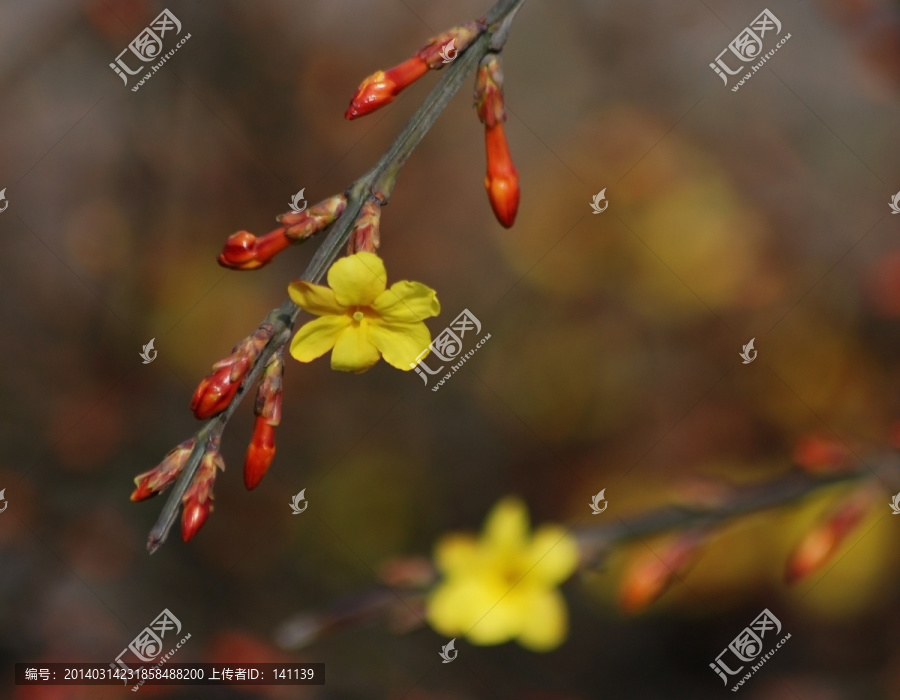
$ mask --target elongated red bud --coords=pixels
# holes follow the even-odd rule
[[[291,245],[291,239],[286,236],[284,227],[280,227],[265,235],[260,237],[246,231],[241,231],[231,235],[227,240],[224,248],[218,259],[219,265],[237,270],[248,270],[257,269],[270,262],[279,253]]]
[[[274,332],[274,327],[266,321],[256,331],[235,346],[231,355],[213,365],[213,372],[201,381],[192,397],[191,408],[196,418],[204,420],[221,413],[229,406],[247,374],[262,351],[266,347]]]
[[[224,471],[225,465],[220,453],[218,440],[213,440],[210,444],[202,459],[195,475],[182,498],[182,538],[186,542],[193,538],[205,522],[213,508],[213,488],[217,471]]]
[[[385,71],[378,71],[369,76],[361,83],[353,97],[349,106],[345,113],[345,119],[352,120],[370,113],[392,102],[401,91],[417,80],[428,71],[428,64],[417,55]]]
[[[519,178],[518,173],[512,161],[505,135],[503,125],[499,123],[485,130],[487,161],[487,172],[484,183],[493,212],[500,223],[506,228],[510,228],[514,224],[520,199]]]
[[[204,503],[191,503],[184,507],[182,518],[182,537],[184,542],[188,542],[195,536],[207,519],[212,507],[209,501]]]
[[[328,198],[298,213],[294,212],[283,214],[277,218],[281,226],[260,237],[248,231],[240,231],[230,236],[218,258],[219,264],[230,269],[241,270],[250,270],[257,269],[269,263],[281,252],[294,243],[301,242],[327,227],[343,212],[346,206],[346,197],[342,193]]]
[[[274,439],[275,428],[269,424],[263,416],[256,416],[253,436],[245,458],[244,471],[244,482],[247,489],[252,490],[258,485],[269,468],[274,458],[276,450]]]
[[[482,60],[476,76],[475,105],[479,119],[485,126],[485,136],[487,171],[484,182],[491,206],[499,222],[506,228],[512,227],[516,217],[520,196],[518,172],[513,164],[503,125],[506,119],[506,113],[502,89],[503,77],[499,55],[490,52]]]
[[[258,485],[269,468],[274,458],[276,450],[274,438],[275,428],[280,423],[281,417],[283,373],[284,366],[283,362],[284,346],[270,357],[258,389],[255,407],[256,418],[253,435],[245,458],[244,469],[244,481],[246,489],[251,490]]]
[[[183,442],[172,450],[163,458],[162,462],[151,470],[138,475],[134,480],[137,488],[131,494],[130,499],[135,502],[144,500],[154,496],[161,492],[177,479],[188,459],[196,440],[192,438]]]
[[[351,120],[368,114],[392,102],[400,92],[420,78],[430,69],[437,70],[452,62],[457,56],[468,48],[487,27],[483,18],[453,28],[433,37],[412,57],[388,70],[378,71],[366,78],[357,89],[345,114],[345,118]]]

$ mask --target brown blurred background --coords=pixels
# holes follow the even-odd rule
[[[900,239],[887,202],[900,187],[900,5],[885,0],[747,3],[730,0],[526,2],[504,53],[509,139],[523,183],[516,227],[500,229],[484,197],[482,132],[465,86],[409,161],[382,220],[382,253],[391,280],[416,279],[437,289],[444,311],[429,324],[434,334],[467,307],[493,338],[436,394],[383,363],[359,377],[289,361],[276,462],[258,490],[246,493],[239,477],[253,414],[243,405],[224,436],[227,471],[217,480],[215,513],[189,546],[174,533],[160,552],[148,558],[143,544],[163,502],[129,503],[132,480],[198,427],[187,406],[198,379],[277,304],[313,254],[314,241],[254,273],[225,272],[214,261],[227,235],[242,228],[264,234],[302,186],[310,203],[342,190],[378,158],[437,79],[430,74],[382,112],[351,123],[341,117],[360,79],[409,56],[433,34],[486,12],[487,0],[266,0],[205,3],[108,0],[5,0],[0,6],[0,186],[11,204],[0,216],[1,485],[10,504],[0,523],[0,698],[122,698],[116,687],[63,687],[41,692],[11,685],[15,661],[110,661],[161,609],[170,608],[193,636],[176,661],[325,661],[327,686],[263,691],[144,687],[145,696],[180,698],[520,698],[547,700],[716,697],[726,691],[707,665],[764,606],[777,615],[793,638],[740,692],[750,698],[900,698],[900,610],[896,523],[885,502],[841,551],[836,565],[795,589],[781,583],[785,556],[834,494],[740,521],[715,537],[687,579],[641,617],[617,611],[614,591],[632,548],[613,557],[605,571],[565,585],[572,626],[567,642],[551,654],[535,655],[513,644],[486,649],[459,642],[461,663],[441,666],[436,656],[444,640],[426,628],[398,635],[381,623],[346,629],[299,652],[278,650],[272,636],[284,619],[372,588],[386,557],[426,553],[446,530],[478,528],[491,505],[508,492],[524,497],[536,522],[582,520],[592,495],[606,486],[610,518],[668,502],[689,477],[749,482],[785,472],[796,440],[812,431],[838,437],[861,458],[883,445],[900,411]],[[707,65],[765,6],[793,38],[737,93],[725,87]],[[192,37],[137,93],[124,86],[107,64],[166,6]],[[305,487],[309,513],[291,518],[288,501]],[[737,353],[753,336],[760,359],[744,367]],[[588,202],[605,187],[610,209],[594,217]],[[145,366],[137,354],[152,337],[160,356]]]

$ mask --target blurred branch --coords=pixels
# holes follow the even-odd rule
[[[696,505],[668,505],[616,519],[604,519],[601,524],[575,528],[571,531],[580,549],[579,570],[584,571],[593,569],[616,548],[647,536],[676,534],[681,538],[680,547],[685,550],[694,548],[714,529],[744,516],[768,511],[797,502],[835,487],[900,489],[900,457],[894,452],[878,455],[875,467],[863,466],[854,470],[826,473],[793,472],[785,476],[745,486],[731,488],[726,485],[715,489],[708,497],[698,493]],[[400,573],[386,577],[392,588],[379,587],[341,600],[325,612],[304,611],[286,620],[275,633],[276,642],[285,649],[301,648],[315,642],[327,634],[350,625],[393,614],[399,609],[423,598],[423,589],[429,588],[437,579],[439,573],[425,560],[417,557],[392,561],[388,568]],[[638,603],[633,609],[640,609],[662,594],[677,572],[674,568],[638,596]],[[664,558],[657,561],[657,569],[669,567]]]
[[[888,484],[900,483],[900,460],[894,452],[880,456],[875,470],[865,467],[852,471],[818,475],[801,472],[795,472],[780,478],[728,491],[704,504],[661,507],[615,521],[577,530],[576,535],[582,554],[582,566],[593,566],[614,547],[644,537],[686,530],[708,530],[745,515],[761,512],[787,505],[834,486],[876,481]]]
[[[446,69],[436,85],[413,115],[385,154],[372,169],[352,184],[346,191],[347,207],[328,229],[328,233],[300,278],[310,282],[319,281],[346,246],[354,225],[364,204],[373,199],[384,205],[389,199],[400,171],[411,154],[431,128],[468,76],[488,52],[498,50],[494,35],[505,40],[511,19],[525,0],[499,0],[488,12],[485,18],[487,30]],[[151,555],[164,543],[179,513],[181,500],[195,476],[210,442],[220,438],[228,421],[246,394],[259,377],[270,358],[288,343],[300,309],[287,298],[279,307],[268,314],[264,323],[270,324],[274,330],[272,338],[256,360],[227,409],[207,422],[197,433],[193,448],[148,538],[147,547]]]

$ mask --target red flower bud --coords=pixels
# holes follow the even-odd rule
[[[196,418],[200,420],[205,420],[224,411],[230,404],[240,386],[240,382],[233,382],[230,377],[231,373],[231,367],[225,367],[202,379],[195,391],[190,406]]]
[[[487,157],[487,173],[485,177],[485,186],[491,206],[499,222],[506,228],[510,228],[515,221],[520,197],[519,180],[518,173],[512,161],[502,124],[498,123],[494,126],[487,128],[485,134]]]
[[[258,389],[255,407],[256,418],[253,436],[245,458],[244,473],[244,481],[247,489],[252,490],[258,485],[269,468],[275,456],[274,429],[281,421],[284,346],[270,357]]]
[[[219,264],[225,267],[238,270],[250,270],[259,268],[271,261],[275,256],[289,246],[291,241],[285,234],[285,227],[280,227],[261,237],[246,231],[240,231],[230,236],[227,240],[224,248],[218,259]]]
[[[518,173],[512,161],[503,126],[506,119],[506,113],[502,89],[503,77],[499,56],[490,52],[482,60],[476,76],[475,103],[478,116],[485,126],[485,138],[487,161],[487,173],[485,179],[485,185],[493,211],[499,222],[507,229],[513,225],[518,207],[520,195]]]
[[[196,474],[182,498],[183,511],[182,516],[182,537],[185,542],[189,541],[199,530],[205,522],[213,507],[213,497],[212,490],[218,469],[224,471],[224,462],[218,450],[218,440],[211,443],[207,451],[202,458]]]
[[[206,503],[192,503],[184,507],[182,518],[182,537],[184,542],[187,542],[195,536],[205,522],[211,510],[211,504],[208,500]]]
[[[158,494],[175,481],[186,463],[194,446],[195,439],[191,438],[177,446],[166,455],[160,464],[153,469],[137,476],[134,480],[137,487],[129,497],[134,502],[142,501]]]
[[[272,463],[276,450],[274,439],[275,428],[262,416],[257,416],[252,439],[246,455],[244,467],[244,479],[245,487],[250,490],[254,489],[260,482]]]
[[[424,75],[428,69],[428,65],[421,57],[415,56],[386,71],[378,71],[365,79],[357,89],[345,114],[346,119],[351,120],[370,113],[390,103],[401,91]]]
[[[273,335],[274,329],[269,323],[263,323],[255,332],[236,345],[231,355],[216,363],[213,367],[214,371],[200,382],[192,398],[191,408],[196,418],[200,420],[207,419],[224,411],[230,404],[247,374]]]
[[[274,257],[293,243],[300,242],[322,230],[334,221],[346,208],[346,197],[341,193],[328,198],[299,213],[295,212],[283,214],[276,219],[283,225],[260,238],[247,231],[239,231],[228,238],[218,261],[222,266],[238,270],[248,270],[257,269],[271,262]]]

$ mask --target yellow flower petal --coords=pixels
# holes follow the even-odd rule
[[[334,292],[338,304],[346,306],[370,306],[380,294],[385,291],[387,275],[383,262],[377,255],[367,252],[361,252],[337,260],[330,268],[327,275],[328,284]]]
[[[330,314],[342,314],[347,310],[336,302],[335,292],[327,287],[310,283],[302,280],[297,280],[289,285],[288,290],[291,300],[298,306],[308,312],[318,316]]]
[[[482,611],[472,625],[465,633],[465,638],[475,645],[488,645],[499,644],[513,639],[519,635],[524,620],[531,612],[523,605],[524,597],[516,591],[500,585],[483,586],[477,591],[467,591],[471,612]]]
[[[447,583],[440,586],[431,593],[428,599],[426,607],[426,619],[435,631],[441,634],[453,637],[461,635],[467,628],[463,627],[462,618],[460,614],[461,606],[465,606],[467,602],[465,598],[466,590],[453,583]]]
[[[522,501],[515,497],[508,497],[503,499],[494,506],[488,516],[484,529],[484,535],[485,545],[495,550],[504,551],[520,550],[526,548],[529,523],[527,509]]]
[[[444,537],[436,544],[434,552],[434,559],[436,567],[442,572],[449,573],[456,571],[470,571],[478,565],[480,550],[474,536],[463,534],[452,534]]]
[[[352,322],[340,334],[335,342],[331,357],[331,365],[332,369],[359,373],[368,369],[379,361],[380,356],[378,349],[369,341],[367,329],[368,321],[364,320],[360,323]],[[323,317],[321,320],[335,317]]]
[[[565,601],[561,594],[555,589],[537,591],[528,597],[528,614],[523,617],[523,625],[518,636],[518,642],[523,646],[535,652],[545,652],[556,648],[566,637],[568,630],[568,617]]]
[[[419,282],[401,281],[392,285],[375,299],[372,308],[387,322],[416,322],[438,315],[440,311],[440,305],[438,301],[436,291]]]
[[[431,341],[431,335],[425,323],[390,323],[377,319],[372,319],[369,326],[369,339],[378,349],[389,364],[398,369],[406,371],[411,370]]]
[[[304,324],[296,333],[291,343],[290,350],[291,355],[300,362],[309,362],[321,356],[333,348],[342,332],[350,326],[351,320],[347,315],[326,315]]]
[[[538,581],[546,587],[551,587],[563,582],[575,571],[579,558],[579,553],[576,541],[564,528],[554,525],[547,525],[539,528],[535,533],[527,555],[527,565],[530,569],[527,578],[532,581]]]

